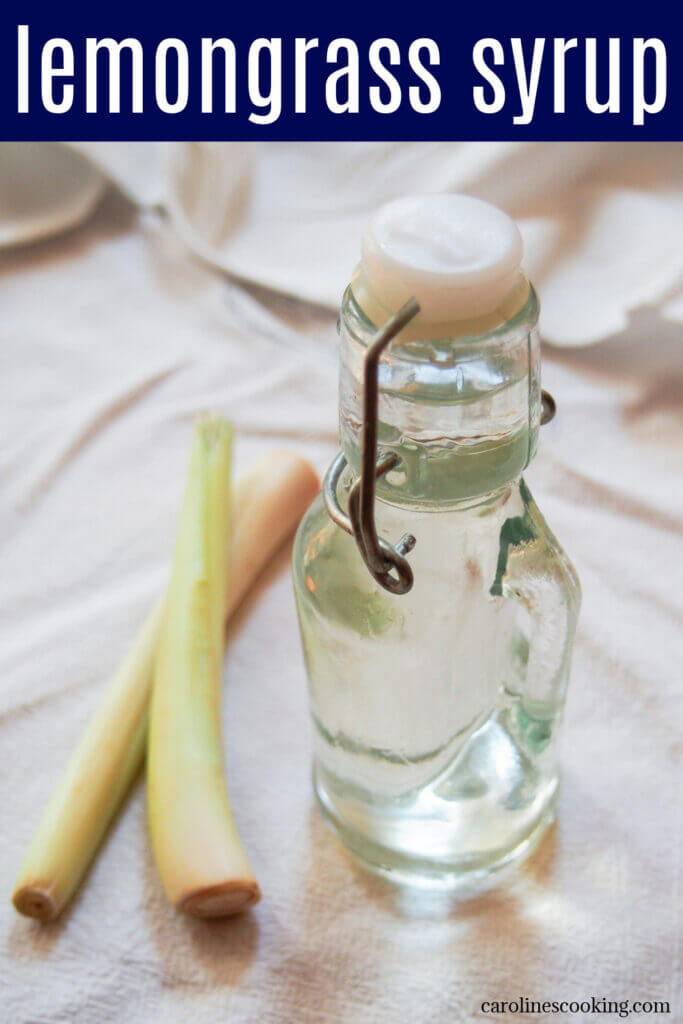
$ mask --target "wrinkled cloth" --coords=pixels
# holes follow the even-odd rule
[[[228,281],[192,259],[167,221],[110,195],[91,220],[68,236],[0,257],[0,749],[3,753],[0,816],[0,1018],[4,1024],[150,1024],[255,1024],[435,1024],[512,1019],[480,1011],[485,1000],[669,999],[673,1021],[681,1018],[682,707],[680,662],[683,475],[681,328],[648,310],[635,315],[627,330],[593,348],[545,349],[544,384],[557,397],[558,416],[542,433],[539,454],[525,477],[539,505],[578,569],[584,593],[564,728],[564,768],[557,822],[527,865],[503,887],[466,903],[399,890],[362,872],[323,823],[312,798],[306,686],[286,551],[271,566],[229,629],[225,668],[224,730],[227,768],[235,816],[264,894],[261,904],[239,918],[214,923],[187,919],[168,907],[156,873],[147,832],[144,777],[126,801],[73,904],[56,923],[44,925],[17,916],[8,899],[22,855],[62,769],[167,573],[195,415],[208,407],[229,415],[236,427],[236,472],[272,445],[292,446],[324,470],[336,451],[336,361],[334,315]],[[582,1014],[534,1019],[586,1020]]]
[[[541,329],[547,342],[563,345],[592,344],[626,328],[630,312],[645,306],[657,306],[664,317],[683,323],[679,305],[673,303],[683,282],[683,144],[466,142],[416,143],[199,143],[80,143],[78,148],[137,202],[165,206],[175,230],[199,257],[238,278],[335,309],[357,261],[364,221],[378,204],[408,193],[465,192],[499,205],[518,221],[525,244],[524,267],[539,290],[542,303]]]

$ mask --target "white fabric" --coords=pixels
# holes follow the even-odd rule
[[[464,192],[497,204],[518,220],[525,244],[524,266],[541,293],[541,328],[547,341],[562,345],[589,344],[626,328],[631,311],[646,305],[658,305],[667,317],[683,323],[680,308],[666,303],[683,279],[683,144],[559,143],[370,143],[277,143],[79,144],[79,148],[99,165],[136,201],[166,204],[179,234],[200,257],[240,278],[335,309],[359,255],[359,242],[365,221],[378,204],[405,194],[446,191]]]
[[[210,406],[231,416],[237,429],[237,470],[274,443],[292,445],[324,469],[336,449],[336,370],[333,316],[276,298],[259,300],[193,261],[164,221],[151,214],[135,218],[129,205],[111,194],[90,222],[69,236],[4,256],[0,264],[0,749],[3,753],[0,816],[0,1017],[4,1024],[150,1024],[309,1024],[430,1023],[512,1019],[480,1014],[481,1001],[525,996],[537,999],[670,999],[673,1022],[681,1015],[681,705],[680,686],[682,457],[680,328],[646,311],[635,316],[628,332],[591,349],[546,352],[544,383],[558,398],[558,417],[542,434],[540,452],[526,481],[578,569],[585,591],[565,724],[564,773],[558,823],[516,882],[462,906],[400,894],[361,872],[324,825],[313,803],[309,778],[309,728],[304,673],[286,556],[274,565],[232,628],[225,666],[225,747],[236,818],[264,892],[262,903],[240,919],[215,923],[187,920],[166,905],[151,858],[141,780],[116,821],[76,901],[57,923],[44,925],[18,917],[8,901],[14,874],[55,781],[166,573],[195,413]]]

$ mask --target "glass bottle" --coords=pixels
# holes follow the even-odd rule
[[[314,788],[323,813],[347,847],[369,866],[402,881],[477,890],[531,851],[553,817],[558,783],[558,740],[580,599],[577,575],[537,507],[521,475],[535,452],[542,410],[536,294],[519,269],[521,242],[514,226],[499,210],[467,197],[439,196],[398,201],[380,210],[365,232],[362,261],[345,293],[340,314],[340,457],[330,486],[343,514],[360,483],[364,429],[364,367],[378,330],[412,292],[420,306],[380,356],[376,369],[378,466],[390,466],[375,480],[374,521],[386,555],[401,536],[410,576],[402,593],[393,571],[383,586],[367,567],[362,544],[332,519],[323,496],[318,496],[299,527],[294,550],[294,584],[308,677],[314,740]]]

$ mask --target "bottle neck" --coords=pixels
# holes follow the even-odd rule
[[[500,310],[481,321],[437,326],[416,322],[395,339],[379,365],[378,453],[394,452],[400,464],[377,482],[377,499],[395,505],[432,509],[463,507],[504,494],[511,483],[517,480],[535,452],[541,410],[539,342],[537,333],[538,305],[534,290],[522,277]],[[368,302],[361,274],[356,275],[345,295],[340,316],[340,437],[342,449],[353,472],[359,473],[362,418],[362,369],[366,348],[385,317],[374,307],[372,319],[359,297]]]

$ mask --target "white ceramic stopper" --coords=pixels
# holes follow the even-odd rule
[[[515,222],[497,207],[476,198],[451,193],[399,198],[380,207],[369,220],[363,236],[362,262],[368,288],[383,307],[393,312],[413,295],[419,302],[423,319],[433,322],[443,322],[477,317],[496,309],[512,289],[518,277],[522,254],[522,240]]]

